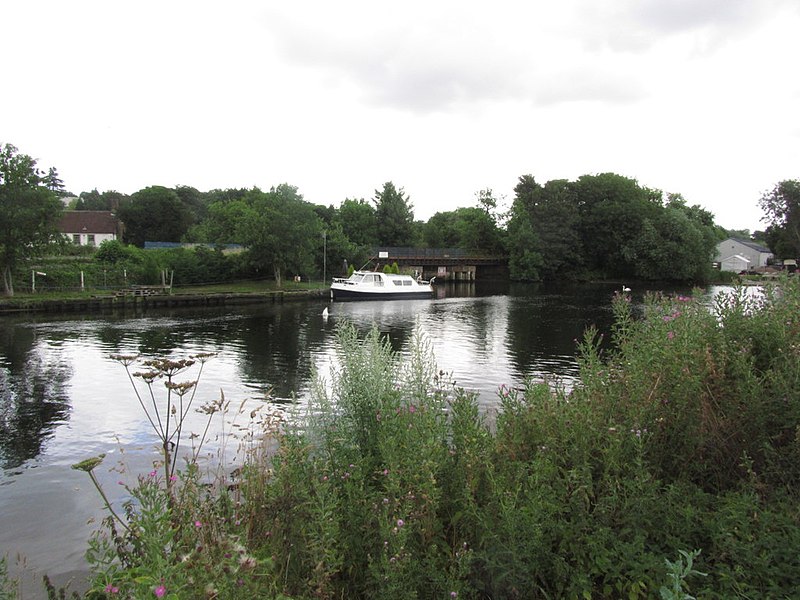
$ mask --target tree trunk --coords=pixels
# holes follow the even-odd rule
[[[5,265],[3,268],[4,295],[10,297],[14,297],[13,280],[10,265]]]

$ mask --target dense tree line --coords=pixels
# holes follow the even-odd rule
[[[574,279],[603,277],[657,280],[704,281],[708,278],[719,235],[711,214],[698,206],[688,206],[680,195],[665,195],[659,191],[640,186],[635,180],[611,173],[584,175],[575,181],[555,180],[541,185],[530,175],[519,177],[508,225],[509,266],[513,278],[527,280],[562,278]]]
[[[612,173],[583,176],[574,181],[552,180],[540,185],[531,174],[519,177],[510,209],[505,213],[491,188],[478,191],[470,205],[434,214],[427,222],[416,221],[410,195],[389,180],[368,200],[346,197],[338,207],[307,203],[296,187],[284,183],[264,191],[258,188],[200,191],[190,186],[151,186],[128,195],[112,190],[83,192],[72,200],[71,207],[77,210],[109,210],[115,212],[124,224],[123,243],[142,248],[147,241],[205,243],[212,247],[227,244],[242,244],[248,250],[235,271],[280,280],[295,274],[319,276],[326,267],[328,275],[343,273],[349,265],[362,266],[372,257],[375,247],[414,246],[461,248],[477,254],[508,257],[511,278],[518,280],[586,279],[603,278],[696,281],[708,280],[717,242],[729,233],[715,225],[712,214],[696,205],[690,206],[679,194],[668,194],[640,185],[636,180]],[[0,198],[4,204],[2,216],[20,237],[0,240],[6,294],[13,293],[11,271],[52,241],[64,186],[55,168],[40,173],[33,160],[7,145],[3,151]],[[769,223],[764,239],[778,256],[798,256],[800,246],[800,181],[783,181],[759,200]],[[23,245],[19,238],[34,242]]]

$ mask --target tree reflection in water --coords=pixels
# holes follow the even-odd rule
[[[0,468],[13,469],[38,456],[58,425],[69,419],[70,402],[65,385],[70,376],[69,369],[66,365],[49,361],[38,348],[34,328],[3,324],[0,328],[0,335],[3,339],[0,361]]]

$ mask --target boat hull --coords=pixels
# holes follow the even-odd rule
[[[331,287],[331,298],[334,300],[388,300],[411,299],[429,299],[433,297],[433,290],[417,290],[405,292],[367,291],[360,289],[346,289]]]

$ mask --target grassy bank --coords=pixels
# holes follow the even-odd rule
[[[214,299],[236,298],[242,302],[252,295],[253,301],[265,298],[274,298],[277,294],[283,299],[308,296],[325,297],[325,288],[321,283],[291,282],[284,282],[280,288],[272,281],[244,281],[213,285],[179,286],[158,291],[157,295],[149,296],[149,304],[158,305],[180,305],[182,299],[186,305],[196,305],[198,299],[207,298],[210,304],[218,304]],[[114,308],[118,304],[123,305],[133,303],[136,299],[131,290],[126,288],[118,289],[98,289],[82,291],[44,290],[33,293],[19,293],[12,297],[0,297],[0,312],[48,311],[53,312],[81,310],[89,312]],[[127,289],[127,295],[120,298],[115,295]]]
[[[403,361],[376,332],[362,339],[348,324],[339,328],[337,368],[318,379],[308,416],[293,423],[268,422],[264,440],[280,444],[250,442],[246,467],[233,479],[222,474],[209,484],[193,462],[175,467],[168,438],[161,432],[165,462],[130,489],[131,501],[90,543],[89,557],[95,573],[91,598],[655,598],[791,598],[800,585],[800,290],[794,278],[767,288],[762,300],[739,293],[720,301],[713,311],[688,297],[649,297],[643,315],[634,315],[624,294],[614,300],[613,350],[601,354],[596,332],[590,330],[580,342],[581,383],[569,391],[542,384],[498,390],[503,409],[492,429],[483,421],[473,396],[451,385],[439,370],[423,335],[417,335],[409,358]],[[189,398],[195,384],[174,381],[184,366],[161,362],[137,374],[148,382],[170,379],[171,407]],[[206,408],[210,417],[229,409],[224,398]],[[90,462],[78,466],[90,472],[96,465]],[[162,403],[162,415],[176,414]]]

